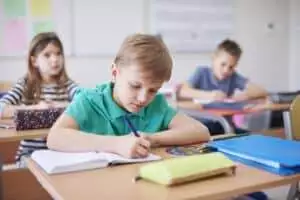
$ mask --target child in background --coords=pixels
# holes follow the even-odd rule
[[[242,53],[240,46],[234,41],[226,39],[220,43],[214,53],[212,61],[212,68],[204,67],[198,67],[195,72],[191,77],[188,82],[183,84],[179,93],[179,97],[197,99],[203,99],[216,101],[223,100],[228,98],[239,101],[254,99],[259,98],[263,98],[267,96],[266,90],[259,86],[253,83],[243,76],[236,72],[237,65]],[[242,90],[238,93],[235,93],[236,89]]]
[[[112,82],[99,85],[94,89],[84,89],[77,92],[75,98],[56,122],[51,129],[47,141],[48,147],[55,150],[73,152],[100,151],[112,152],[123,156],[132,158],[141,157],[146,157],[150,151],[150,147],[165,145],[180,145],[203,142],[209,140],[209,134],[207,129],[199,122],[182,114],[178,113],[168,105],[165,99],[161,94],[157,94],[163,83],[171,78],[172,64],[172,60],[166,47],[162,41],[154,36],[143,34],[135,34],[126,38],[121,47],[112,65]],[[135,131],[133,127],[137,127],[136,128],[140,137],[133,136]],[[132,122],[132,128],[128,125],[128,121]]]
[[[12,118],[16,110],[21,109],[45,109],[53,107],[64,107],[70,102],[76,90],[77,86],[68,76],[65,69],[65,64],[63,46],[58,36],[52,32],[44,32],[46,33],[41,33],[35,36],[31,42],[28,57],[28,68],[27,73],[24,77],[17,81],[16,85],[4,96],[0,99],[0,113],[2,118]],[[20,161],[21,157],[30,155],[34,150],[47,148],[45,138],[39,138],[41,139],[22,140],[15,160]]]
[[[178,94],[180,98],[198,99],[202,99],[216,101],[221,101],[229,98],[233,100],[240,101],[262,98],[267,97],[267,91],[261,87],[253,83],[243,76],[236,72],[237,65],[242,53],[240,46],[233,40],[226,39],[220,43],[214,53],[212,60],[212,67],[198,67],[195,72],[188,81],[182,85]],[[208,128],[211,134],[220,133],[224,132],[219,124],[208,120],[202,121]],[[263,192],[256,192],[248,195],[248,197],[259,200],[264,200],[269,199]],[[235,127],[235,133],[244,133],[248,131]],[[237,89],[242,92],[235,93]]]

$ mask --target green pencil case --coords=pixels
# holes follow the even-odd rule
[[[235,170],[236,166],[234,162],[229,159],[223,154],[218,152],[196,155],[183,157],[173,158],[162,161],[147,164],[140,167],[139,172],[138,179],[143,179],[147,180],[164,185],[169,186],[183,183],[193,181],[199,179],[217,175],[222,174],[235,174]]]

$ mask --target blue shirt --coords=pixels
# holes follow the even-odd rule
[[[138,131],[149,133],[149,134],[168,129],[169,124],[177,112],[168,105],[163,95],[157,94],[150,104],[143,108],[137,113],[129,113],[119,106],[112,98],[113,84],[108,83],[100,85],[93,89],[82,89],[78,90],[71,104],[66,109],[65,113],[73,118],[77,123],[80,130],[89,133],[103,135],[111,135],[118,136],[125,135],[133,131],[124,122],[124,116],[126,115]]]
[[[195,72],[190,78],[188,82],[189,82],[190,86],[194,88],[209,91],[216,90],[220,90],[224,92],[229,97],[233,95],[236,89],[243,90],[245,89],[247,82],[248,84],[248,79],[239,74],[239,73],[235,72],[229,77],[223,80],[219,80],[215,77],[211,68],[205,67],[198,67]]]

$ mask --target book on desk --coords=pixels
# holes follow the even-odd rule
[[[234,160],[245,164],[277,174],[282,175],[290,175],[300,173],[300,142],[267,136],[255,134],[247,136],[211,142],[207,145],[219,151],[224,153]]]
[[[53,174],[69,172],[85,170],[91,169],[102,168],[115,164],[135,163],[142,162],[147,162],[151,161],[160,160],[161,157],[153,154],[149,154],[149,156],[145,158],[136,158],[134,159],[126,158],[116,154],[103,152],[93,152],[77,153],[61,152],[49,150],[39,150],[32,153],[31,157],[35,162],[49,174]]]
[[[237,101],[230,99],[226,99],[222,101],[215,101],[203,99],[193,99],[193,102],[196,103],[202,104],[203,108],[206,109],[217,109],[234,110],[241,110],[245,109],[246,106],[252,105],[255,103],[252,101]]]

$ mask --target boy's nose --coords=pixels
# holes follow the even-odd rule
[[[138,99],[139,104],[144,104],[147,100],[147,92],[143,91],[139,92],[139,93],[137,97],[137,101]]]
[[[224,76],[225,75],[229,75],[231,73],[231,69],[229,68],[225,68],[223,71]]]

